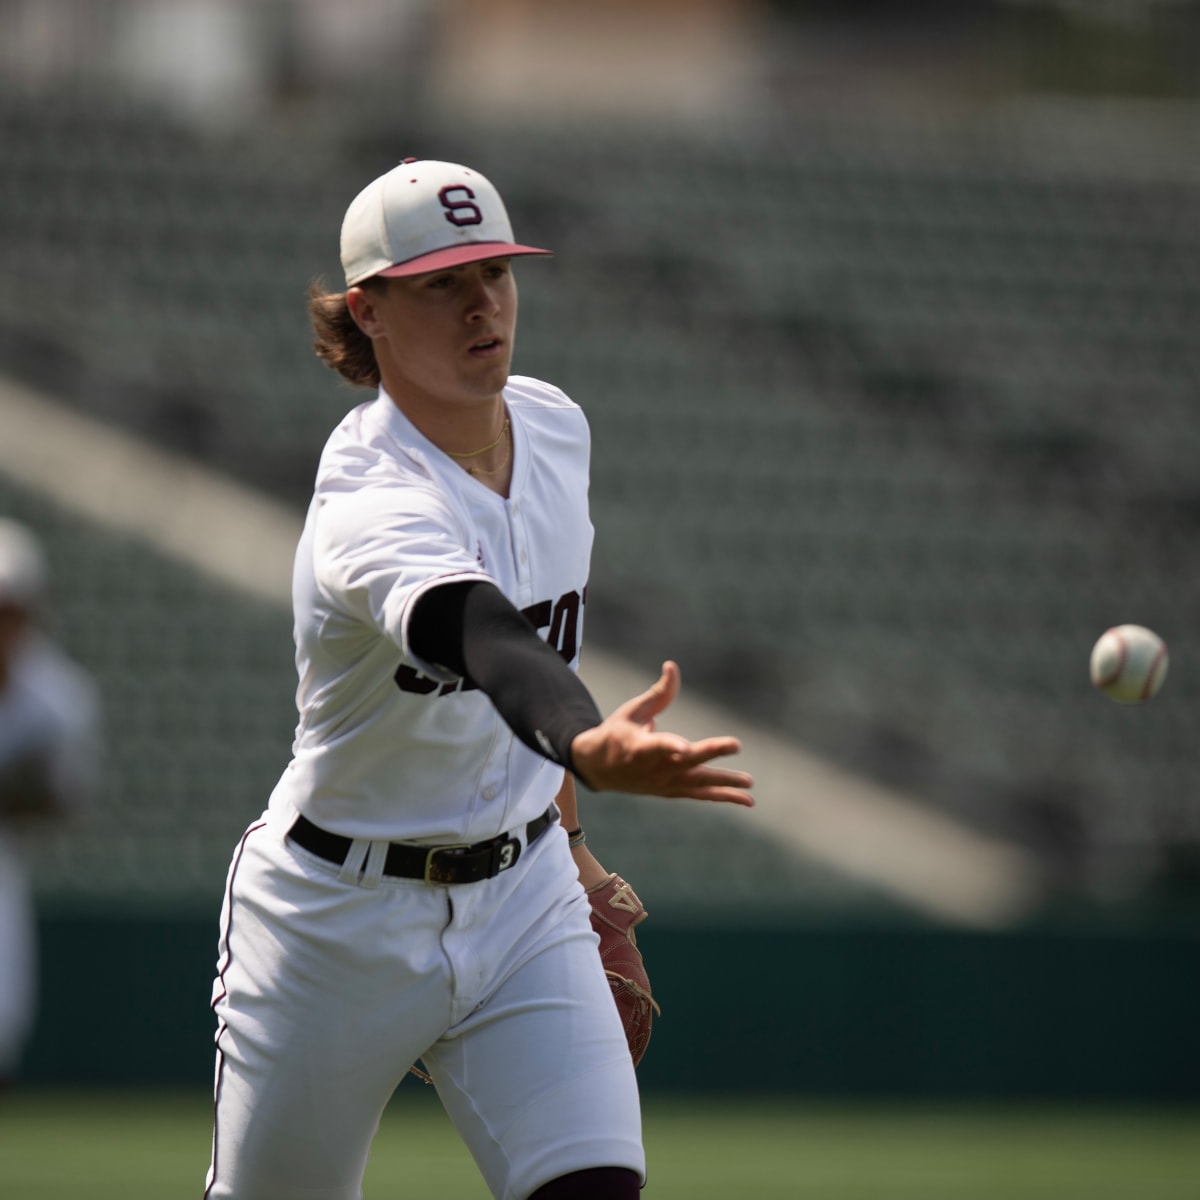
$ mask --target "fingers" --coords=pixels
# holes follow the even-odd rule
[[[745,790],[753,787],[753,778],[748,772],[708,767],[695,767],[679,772],[679,781],[687,785],[706,786],[715,785],[732,787]]]
[[[739,753],[741,749],[741,743],[737,738],[730,736],[717,736],[686,744],[686,749],[681,749],[681,759],[696,765],[706,762],[718,757],[723,757]]]
[[[749,773],[710,767],[696,767],[685,771],[678,778],[678,797],[724,803],[731,803],[746,807],[751,807],[755,804],[750,790],[753,786],[753,778]]]
[[[668,661],[663,664],[659,679],[646,691],[628,703],[626,715],[632,720],[640,724],[651,724],[654,718],[667,709],[677,696],[680,689],[680,674],[678,666],[672,661]]]
[[[646,747],[639,772],[638,784],[628,789],[665,798],[695,799],[751,807],[755,804],[750,790],[753,786],[753,777],[747,772],[708,765],[717,752],[729,754],[734,739],[724,738],[708,739],[708,744],[693,745],[671,735],[659,735],[657,748]]]
[[[689,790],[681,794],[678,798],[689,799],[706,802],[727,803],[749,808],[754,806],[754,798],[749,792],[739,789],[720,787]]]

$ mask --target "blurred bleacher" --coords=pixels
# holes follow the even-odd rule
[[[630,127],[504,127],[354,113],[314,128],[204,135],[133,103],[68,95],[0,98],[0,368],[90,413],[202,460],[302,508],[326,432],[359,399],[312,359],[302,305],[311,276],[337,277],[337,224],[356,189],[407,153],[472,162],[501,185],[520,237],[557,249],[555,260],[521,266],[522,314],[516,370],[557,381],[587,409],[594,431],[593,512],[598,535],[589,598],[589,637],[652,668],[668,654],[680,660],[687,684],[778,728],[807,746],[1038,852],[1065,890],[1096,898],[1200,887],[1195,607],[1200,591],[1197,382],[1200,377],[1200,181],[1191,122],[1146,115],[1124,130],[1075,108],[1028,108],[991,121],[799,121],[680,134]],[[63,634],[104,686],[113,750],[106,790],[112,821],[92,838],[53,841],[41,879],[50,892],[164,884],[206,890],[285,761],[292,723],[289,615],[206,585],[130,542],[101,536],[0,479],[0,510],[27,517],[50,541]],[[815,863],[804,878],[760,835],[732,847],[703,814],[682,823],[635,801],[613,800],[595,820],[608,856],[652,898],[688,898],[715,883],[743,902],[855,904]],[[1117,708],[1090,692],[1086,659],[1095,636],[1122,620],[1155,626],[1173,649],[1164,696],[1143,710]],[[194,870],[169,854],[182,829]]]
[[[47,629],[96,678],[104,703],[105,762],[101,792],[76,820],[32,841],[38,890],[60,901],[128,900],[186,904],[198,899],[218,904],[231,849],[242,829],[260,810],[281,769],[294,723],[294,681],[289,657],[290,613],[214,584],[131,538],[109,531],[0,478],[0,512],[26,522],[44,541],[51,574]]]

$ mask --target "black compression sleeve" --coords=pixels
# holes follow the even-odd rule
[[[480,687],[515,734],[528,747],[574,771],[569,747],[575,735],[600,723],[602,718],[588,690],[555,650],[540,638],[530,623],[493,584],[477,581],[449,583],[431,589],[419,598],[409,619],[408,642],[415,656],[447,668]]]

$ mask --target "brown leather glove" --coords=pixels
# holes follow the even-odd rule
[[[641,1061],[650,1039],[653,1014],[661,1015],[661,1010],[653,998],[641,954],[637,947],[634,927],[647,917],[647,912],[629,884],[616,874],[610,874],[606,880],[587,890],[587,897],[591,905],[591,925],[600,938],[600,955],[625,1032],[635,1067]]]

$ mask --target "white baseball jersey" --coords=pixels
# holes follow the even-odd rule
[[[481,484],[419,432],[385,392],[350,412],[326,444],[295,562],[293,585],[299,717],[291,761],[273,793],[271,810],[298,812],[327,830],[351,837],[437,843],[472,843],[524,824],[544,811],[561,784],[562,771],[516,739],[486,696],[443,668],[416,659],[408,645],[408,622],[416,600],[429,588],[455,579],[492,581],[572,666],[577,666],[593,532],[587,506],[590,440],[585,415],[559,389],[531,378],[512,376],[503,392],[513,431],[513,475],[507,500]]]

